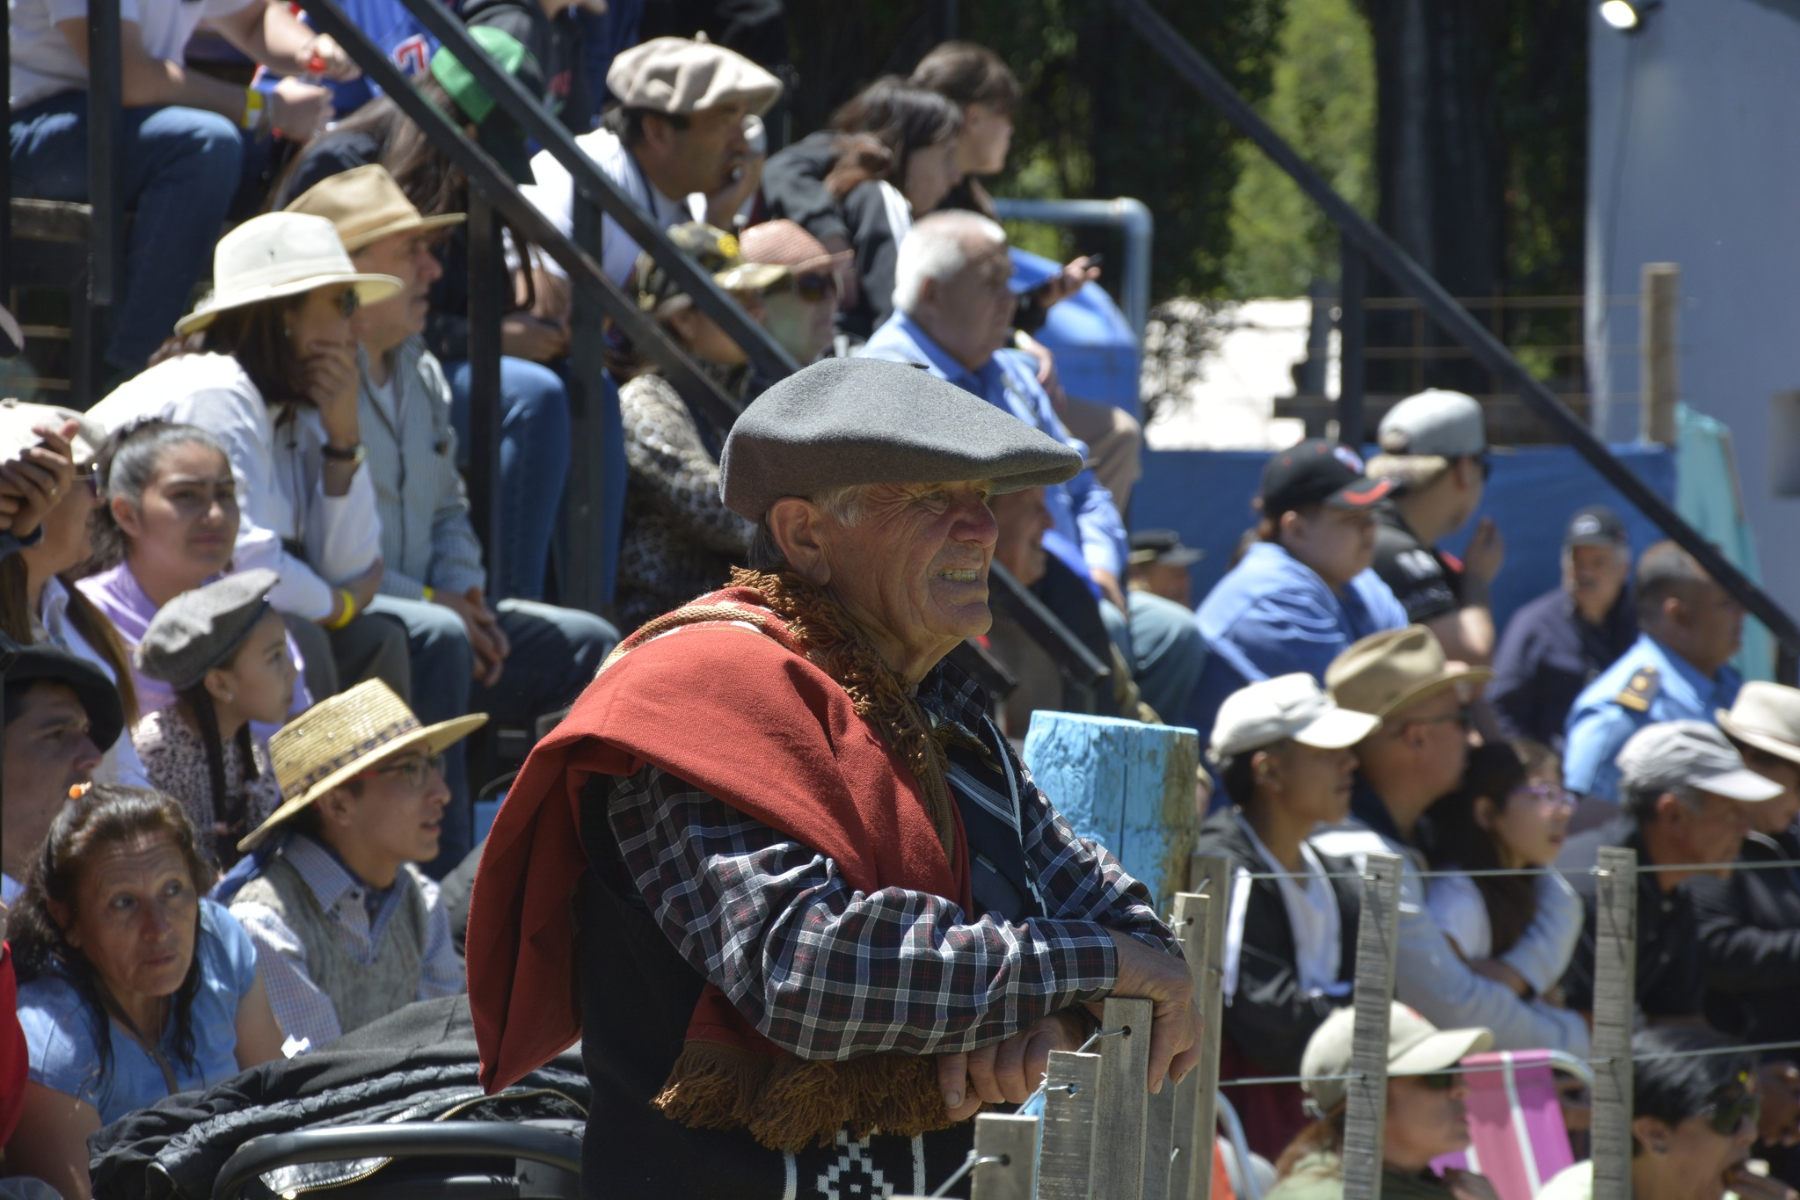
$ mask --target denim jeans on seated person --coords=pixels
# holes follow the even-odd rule
[[[500,478],[497,484],[505,552],[500,558],[500,576],[490,582],[494,597],[532,600],[541,599],[550,549],[568,476],[571,451],[571,425],[566,388],[561,377],[549,367],[524,359],[505,357],[501,361],[501,425]],[[457,431],[460,467],[466,470],[476,441],[471,435],[471,367],[467,359],[443,362],[452,390],[452,418]]]
[[[213,251],[242,178],[247,156],[242,133],[231,120],[207,110],[172,106],[123,109],[121,189],[125,207],[135,213],[126,244],[124,292],[113,314],[112,335],[104,357],[114,367],[136,371],[173,331],[174,322],[187,311],[194,284],[210,269]],[[86,92],[71,92],[45,99],[10,114],[10,146],[14,196],[56,201],[89,201]]]
[[[505,600],[494,606],[511,648],[500,682],[491,689],[473,680],[473,651],[461,618],[450,607],[430,602],[377,595],[367,611],[396,619],[406,626],[413,657],[413,709],[423,724],[430,725],[472,712],[486,712],[493,722],[528,722],[569,705],[589,683],[620,636],[609,623],[587,612],[527,601]],[[436,879],[456,867],[473,847],[473,807],[463,742],[446,753],[446,777],[451,786],[452,802],[444,817],[439,857],[423,868]]]

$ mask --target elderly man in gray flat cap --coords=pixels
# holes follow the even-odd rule
[[[725,588],[651,621],[623,643],[562,725],[533,751],[492,830],[476,882],[466,951],[485,1087],[505,1087],[580,1037],[594,1093],[585,1146],[584,1194],[620,1200],[669,1195],[816,1197],[935,1189],[963,1161],[979,1106],[1026,1099],[1054,1048],[1075,1048],[1095,1026],[1088,1006],[1110,995],[1155,1000],[1148,1085],[1182,1077],[1197,1058],[1188,968],[1144,892],[1105,851],[1074,837],[987,717],[985,697],[943,657],[990,626],[986,577],[996,538],[991,496],[1068,479],[1081,467],[1074,451],[949,383],[901,363],[832,359],[774,386],[745,411],[725,444],[723,499],[757,527],[750,562]]]

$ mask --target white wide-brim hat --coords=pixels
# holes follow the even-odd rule
[[[1730,711],[1721,708],[1715,712],[1717,723],[1728,734],[1737,740],[1793,762],[1800,762],[1800,689],[1762,681],[1752,681],[1744,684]]]
[[[341,283],[354,287],[362,305],[376,304],[399,292],[403,283],[390,275],[361,273],[355,269],[332,222],[324,217],[298,213],[278,212],[258,216],[237,227],[220,240],[214,255],[214,290],[174,326],[177,333],[184,336],[208,327],[220,312]]]

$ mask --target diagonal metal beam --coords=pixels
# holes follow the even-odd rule
[[[623,231],[677,280],[683,291],[741,347],[759,374],[771,382],[798,371],[800,365],[697,264],[673,245],[663,228],[618,188],[577,145],[572,134],[511,76],[504,72],[472,37],[463,22],[438,0],[400,0],[403,5],[472,72],[479,83],[523,130],[570,172],[577,193],[598,203]]]
[[[1345,241],[1414,298],[1441,329],[1462,344],[1480,364],[1508,385],[1560,439],[1570,445],[1612,486],[1695,559],[1740,604],[1766,625],[1784,649],[1782,674],[1793,683],[1793,657],[1800,653],[1800,629],[1791,616],[1612,454],[1575,414],[1526,370],[1497,338],[1461,305],[1418,262],[1338,193],[1147,0],[1112,0],[1134,30],[1241,133],[1250,139],[1326,213]]]

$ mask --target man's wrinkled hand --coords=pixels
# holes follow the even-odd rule
[[[1180,957],[1151,947],[1118,931],[1109,931],[1117,952],[1117,978],[1111,997],[1148,999],[1154,1003],[1147,1090],[1159,1093],[1165,1080],[1179,1083],[1199,1060],[1199,1013],[1192,994],[1192,980],[1189,965]]]
[[[962,1121],[974,1116],[984,1104],[1023,1103],[1039,1086],[1047,1069],[1049,1053],[1054,1050],[1077,1050],[1083,1042],[1084,1025],[1076,1014],[1066,1011],[1039,1019],[1031,1027],[1002,1041],[964,1053],[940,1055],[937,1060],[938,1082],[951,1120]]]

